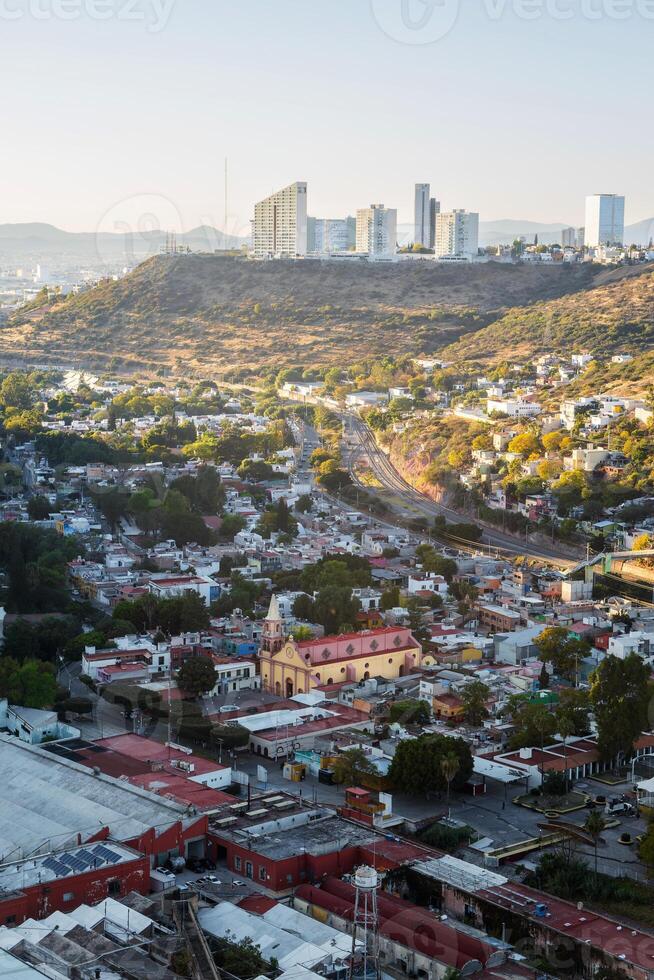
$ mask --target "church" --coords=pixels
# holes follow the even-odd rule
[[[407,675],[434,662],[431,656],[423,656],[421,646],[407,627],[386,627],[348,634],[296,642],[292,636],[285,636],[277,599],[273,595],[263,627],[261,646],[259,653],[261,682],[263,689],[284,698],[335,685],[362,681],[377,676],[392,679]]]

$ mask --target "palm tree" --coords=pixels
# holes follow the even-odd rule
[[[570,717],[563,712],[560,712],[557,717],[557,725],[559,734],[563,741],[564,767],[564,780],[565,792],[567,796],[569,786],[569,779],[567,759],[567,739],[574,734],[574,726]]]
[[[588,834],[592,837],[594,843],[595,859],[595,877],[597,880],[598,870],[598,856],[597,852],[598,844],[601,835],[606,826],[604,818],[599,811],[593,809],[589,814],[585,821],[584,828]]]
[[[441,759],[441,772],[447,784],[447,801],[449,807],[450,791],[451,784],[460,769],[460,760],[457,754],[453,752],[449,752]]]

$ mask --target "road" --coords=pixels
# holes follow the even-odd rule
[[[445,517],[449,523],[460,523],[466,517],[454,510],[434,501],[411,486],[400,474],[377,444],[371,429],[357,416],[347,415],[348,432],[356,443],[349,456],[348,467],[354,480],[358,482],[354,471],[356,462],[365,456],[372,472],[384,489],[402,498],[406,503],[426,516],[433,518],[437,516]],[[553,545],[536,544],[528,539],[524,542],[513,536],[477,520],[484,530],[481,543],[503,554],[510,556],[525,555],[541,561],[553,562],[562,568],[571,566],[575,563]],[[374,488],[364,487],[369,492],[374,492]],[[468,550],[478,550],[471,546]]]

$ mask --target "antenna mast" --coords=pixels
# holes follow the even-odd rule
[[[226,240],[228,220],[228,158],[225,156],[224,171],[224,211],[223,234],[224,238],[223,247],[226,247]]]

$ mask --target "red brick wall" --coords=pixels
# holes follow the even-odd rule
[[[82,874],[26,888],[20,893],[11,895],[0,901],[0,925],[17,925],[29,918],[43,919],[55,911],[69,912],[82,904],[95,905],[109,896],[109,881],[116,880],[120,881],[120,891],[113,896],[118,899],[133,890],[146,895],[150,890],[150,871],[148,858],[144,856],[135,856],[134,860],[120,865],[102,868]]]

